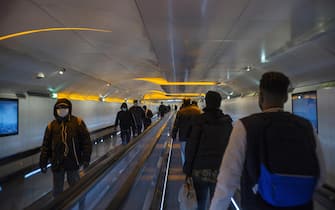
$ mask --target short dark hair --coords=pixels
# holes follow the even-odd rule
[[[280,96],[286,95],[288,91],[288,88],[290,84],[290,81],[288,77],[282,73],[280,72],[267,72],[263,74],[261,79],[260,82],[260,89],[264,90],[269,93]]]
[[[190,98],[184,98],[183,100],[183,104],[186,106],[190,105],[191,103],[191,102]]]
[[[206,103],[206,107],[209,108],[215,108],[215,109],[220,107],[222,98],[220,94],[221,93],[219,93],[215,91],[208,91],[206,94],[205,99]]]

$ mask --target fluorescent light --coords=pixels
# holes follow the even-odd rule
[[[37,169],[35,170],[30,172],[24,175],[25,180],[26,179],[42,171],[40,170],[42,169]],[[47,167],[48,168],[52,165],[50,164],[48,164]]]

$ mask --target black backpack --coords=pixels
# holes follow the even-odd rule
[[[274,206],[281,207],[285,207],[302,205],[311,201],[319,173],[319,168],[316,150],[316,144],[313,129],[310,123],[304,119],[286,112],[277,112],[273,113],[264,113],[263,117],[264,125],[259,144],[260,158],[260,169],[257,184],[257,190],[261,197],[268,203]]]

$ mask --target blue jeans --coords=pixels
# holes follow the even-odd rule
[[[186,141],[180,141],[180,150],[181,154],[182,166],[184,165],[185,161],[185,155]]]
[[[53,172],[53,196],[55,197],[58,195],[63,192],[64,184],[65,172],[67,175],[67,181],[70,187],[76,184],[80,179],[79,170],[72,170],[66,171],[63,169],[61,169],[61,170]]]
[[[198,203],[198,210],[205,210],[209,208],[211,199],[212,199],[214,194],[216,183],[208,182],[203,181],[197,177],[192,176],[193,181]]]

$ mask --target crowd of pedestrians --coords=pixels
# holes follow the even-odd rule
[[[237,188],[240,188],[241,205],[243,210],[275,210],[279,209],[302,210],[313,210],[313,192],[322,185],[325,175],[324,163],[318,137],[309,121],[283,110],[284,105],[288,97],[289,78],[280,72],[267,72],[260,78],[258,99],[261,112],[240,119],[233,123],[231,117],[220,109],[222,99],[220,93],[213,91],[207,91],[205,98],[206,107],[200,111],[196,101],[185,98],[180,108],[176,105],[172,106],[177,112],[172,131],[172,138],[180,142],[181,162],[187,180],[192,179],[195,190],[198,210],[218,210],[231,208],[231,200]],[[70,187],[80,180],[79,171],[80,166],[88,167],[92,150],[92,145],[89,133],[83,120],[73,115],[71,102],[66,99],[59,99],[54,106],[54,120],[49,123],[45,131],[40,158],[40,167],[42,172],[46,173],[49,160],[53,174],[53,195],[56,196],[63,191],[65,174]],[[123,145],[128,144],[131,138],[139,135],[150,126],[153,113],[147,106],[141,107],[136,99],[129,109],[127,103],[122,103],[115,120],[115,126],[119,126]],[[161,103],[158,109],[158,115],[162,118],[172,108]]]

